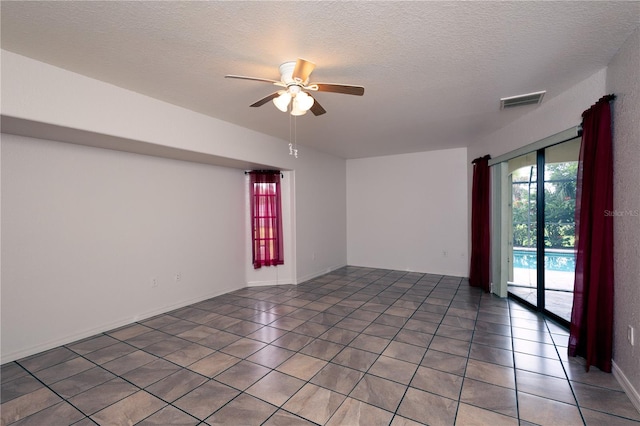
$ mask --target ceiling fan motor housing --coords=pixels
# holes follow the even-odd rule
[[[291,60],[290,62],[286,62],[280,65],[279,69],[281,76],[281,81],[288,85],[298,83],[293,79],[292,75],[295,68],[296,62]]]

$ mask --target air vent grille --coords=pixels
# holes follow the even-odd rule
[[[540,104],[544,95],[546,91],[537,92],[526,94],[509,97],[501,98],[500,101],[500,108],[504,109],[528,105]]]

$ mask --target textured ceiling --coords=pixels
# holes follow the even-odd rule
[[[328,113],[318,117],[308,114],[297,119],[297,143],[349,159],[466,146],[537,107],[533,105],[500,112],[499,98],[547,89],[544,103],[606,66],[621,45],[640,23],[640,2],[333,2],[327,1],[305,2],[119,2],[1,2],[1,48],[286,140],[290,139],[289,117],[270,104],[250,109],[250,104],[275,90],[267,83],[224,79],[225,73],[279,79],[278,65],[302,57],[318,64],[310,80],[366,86],[364,97],[327,93],[314,95]]]

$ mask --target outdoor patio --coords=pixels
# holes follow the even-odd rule
[[[552,271],[546,270],[545,275],[546,290],[545,293],[545,305],[547,310],[570,322],[573,299],[574,273],[562,271]],[[514,268],[514,280],[508,284],[508,291],[526,301],[535,305],[537,304],[537,287],[536,272],[534,269],[522,268]]]

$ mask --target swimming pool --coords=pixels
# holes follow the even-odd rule
[[[547,249],[545,252],[545,264],[546,270],[566,272],[575,272],[575,253],[570,250],[561,250]],[[513,253],[513,268],[536,269],[537,265],[536,251],[534,249],[518,248],[514,248]]]

